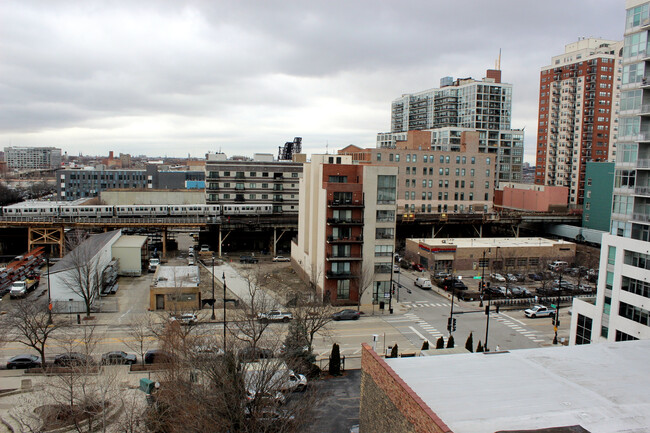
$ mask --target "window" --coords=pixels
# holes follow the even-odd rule
[[[251,172],[249,173],[250,177],[256,177],[256,172]]]
[[[615,337],[615,341],[629,341],[638,340],[638,338],[632,336],[621,331],[617,330],[616,333]]]
[[[299,177],[299,173],[295,172],[293,173],[291,173],[291,177],[293,178],[297,178]]]
[[[337,281],[337,299],[349,299],[350,285],[350,280],[341,280]]]
[[[406,154],[406,162],[411,162],[411,156],[410,154]]]
[[[578,314],[576,336],[575,345],[589,344],[591,343],[592,323],[592,319],[588,317]]]
[[[391,263],[375,263],[374,268],[375,275],[376,274],[388,274],[392,272],[392,267]]]
[[[650,298],[650,282],[647,282],[635,279],[623,275],[621,285],[621,289],[627,292],[635,294],[646,298]]]
[[[417,154],[413,154],[412,157],[412,161],[413,163],[417,162]]]
[[[379,175],[377,179],[377,204],[395,204],[396,196],[396,176],[392,175]]]
[[[382,154],[381,153],[377,153],[376,159],[378,160],[376,161],[381,161]]]
[[[410,179],[406,179],[405,184],[406,187],[410,187]]]
[[[406,174],[411,174],[410,171],[410,167],[406,167]]]
[[[376,239],[393,239],[394,237],[394,228],[390,227],[392,228],[376,228]]]
[[[395,154],[395,162],[399,162],[400,160],[400,154]]]
[[[475,164],[475,157],[471,157],[471,164]]]
[[[375,248],[375,255],[376,257],[387,256],[392,256],[393,254],[393,246],[391,245],[376,245]]]
[[[423,162],[426,163],[428,162],[427,158],[428,159],[427,155],[423,155]]]
[[[347,183],[347,176],[334,176],[330,175],[328,179],[328,182],[331,183]]]
[[[616,247],[612,246],[609,246],[608,249],[608,264],[614,265],[615,263],[616,251]]]
[[[637,267],[644,269],[650,269],[650,256],[642,253],[638,253],[630,251],[625,251],[624,258],[624,262],[625,264]]]
[[[377,210],[376,218],[377,222],[394,222],[395,220],[395,211],[393,210]]]
[[[619,302],[619,314],[620,316],[641,324],[650,327],[650,311],[645,309],[628,304],[624,302]]]

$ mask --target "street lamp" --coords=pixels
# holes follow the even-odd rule
[[[215,312],[215,300],[216,302],[215,295],[215,288],[214,261],[214,255],[212,258],[212,311],[211,320],[215,320],[216,319]]]
[[[485,282],[484,283],[485,266],[483,266],[482,276],[481,285],[482,283],[483,294],[487,296],[488,300],[488,304],[486,307],[486,313],[487,317],[486,322],[486,333],[485,338],[484,351],[488,352],[488,346],[489,324],[489,319],[490,305],[491,297],[490,293],[486,290],[487,286]],[[486,249],[483,252],[483,265],[485,265],[485,259]],[[491,252],[491,248],[486,251]],[[498,255],[498,246],[497,248],[497,257]]]
[[[224,353],[226,349],[226,331],[227,327],[226,314],[226,283],[225,272],[222,273],[223,285],[223,327],[224,325],[223,333],[223,337]]]
[[[53,323],[52,316],[52,306],[51,295],[50,274],[49,254],[50,253],[46,254],[47,277],[47,282],[48,288],[47,286],[48,294],[48,320],[47,324],[50,325]]]
[[[553,344],[558,344],[558,332],[559,320],[560,302],[561,300],[560,295],[562,288],[562,273],[560,270],[559,274],[559,278],[558,297],[556,308],[555,315],[553,322],[554,326],[554,335]]]

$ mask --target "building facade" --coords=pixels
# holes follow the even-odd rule
[[[582,220],[582,227],[592,229],[608,232],[610,228],[612,209],[612,201],[615,164],[612,162],[586,162],[584,196]]]
[[[50,147],[6,147],[4,155],[9,169],[17,170],[26,169],[52,169],[60,167],[61,163],[61,149]]]
[[[397,187],[397,203],[399,212],[422,213],[483,213],[491,210],[496,172],[496,156],[480,152],[480,132],[468,130],[463,132],[454,146],[437,147],[433,149],[421,145],[430,141],[433,131],[409,131],[404,141],[397,141],[394,148],[371,148],[364,151],[354,146],[350,146],[338,152],[360,158],[366,163],[378,166],[397,167],[399,175]]]
[[[614,179],[613,199],[610,234],[603,235],[596,297],[590,301],[574,300],[570,340],[570,344],[584,344],[603,341],[618,341],[650,338],[650,115],[650,84],[646,78],[650,60],[648,45],[648,37],[650,30],[650,1],[627,0],[625,31],[622,66],[621,108]]]
[[[377,140],[377,148],[394,148],[397,141],[405,141],[407,131],[420,130],[431,130],[431,149],[443,150],[452,149],[459,142],[463,133],[467,131],[479,131],[479,151],[494,154],[496,174],[495,178],[496,184],[501,181],[516,181],[522,181],[523,146],[523,130],[511,130],[512,84],[501,83],[501,70],[488,70],[485,78],[480,81],[471,78],[454,80],[450,77],[441,78],[440,88],[427,90],[411,94],[406,94],[392,102],[391,111],[391,133],[378,133]],[[426,150],[426,142],[421,149]]]
[[[304,175],[300,183],[300,205],[297,240],[292,242],[291,253],[292,266],[306,280],[310,281],[320,295],[337,305],[377,302],[390,299],[390,291],[395,237],[397,168],[353,164],[351,156],[312,155],[311,161],[304,165]]]
[[[252,160],[238,160],[228,159],[226,155],[221,153],[208,153],[206,157],[205,175],[206,179],[206,204],[273,204],[273,213],[298,213],[299,183],[303,168],[303,164],[299,162],[283,161],[276,161],[271,154],[255,154]]]
[[[500,210],[507,209],[520,211],[541,212],[566,212],[568,201],[568,188],[563,187],[515,183],[501,183],[494,194],[494,207]]]
[[[552,57],[551,65],[543,67],[540,76],[536,170],[535,183],[539,185],[565,186],[569,188],[569,204],[582,206],[584,194],[586,162],[614,160],[615,154],[615,139],[618,127],[619,96],[621,85],[621,76],[617,63],[623,42],[588,38],[566,45],[564,54]]]

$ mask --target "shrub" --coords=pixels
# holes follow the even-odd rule
[[[429,341],[427,340],[425,340],[422,345],[421,351],[422,350],[429,350]]]
[[[442,336],[438,338],[436,345],[436,349],[440,349],[444,348],[444,339]]]
[[[469,352],[473,352],[473,334],[471,331],[466,342],[465,347]]]
[[[397,358],[398,356],[398,345],[396,344],[392,347],[390,357],[393,358]]]
[[[340,360],[341,362],[339,345],[335,343],[333,345],[331,354],[329,360],[329,371],[330,375],[336,376],[340,375]]]
[[[484,352],[484,351],[481,341],[479,340],[476,350],[477,354],[479,352]]]
[[[450,336],[447,343],[447,348],[454,348],[454,340],[453,336]]]

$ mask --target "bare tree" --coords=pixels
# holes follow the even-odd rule
[[[335,309],[328,303],[320,300],[315,295],[311,300],[303,301],[299,301],[295,308],[292,309],[294,324],[298,324],[304,330],[309,348],[310,353],[312,351],[314,339],[317,333],[324,331],[329,323],[333,320],[332,315]]]
[[[86,243],[82,243],[67,254],[66,259],[69,268],[61,271],[59,278],[62,284],[66,286],[71,292],[78,296],[83,300],[87,318],[91,313],[91,308],[95,299],[99,297],[102,284],[102,271],[99,256],[92,251],[90,244]]]
[[[140,355],[141,362],[144,366],[145,360],[145,354],[152,346],[154,342],[155,334],[154,330],[155,326],[148,315],[140,315],[131,321],[126,332],[128,337],[120,340],[130,349],[133,350]]]
[[[370,287],[371,289],[374,281],[374,269],[368,264],[364,264],[361,268],[358,280],[357,278],[358,296],[357,308],[359,311],[362,300],[363,295]],[[390,271],[393,272],[392,266]]]
[[[49,323],[50,318],[49,313],[31,301],[25,300],[20,300],[14,303],[15,309],[9,314],[5,315],[2,321],[5,325],[3,328],[7,330],[4,337],[9,341],[16,342],[32,348],[38,352],[41,358],[43,365],[45,365],[46,346],[52,334],[62,326],[60,322]]]

